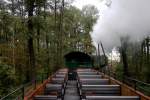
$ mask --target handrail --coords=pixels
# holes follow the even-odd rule
[[[143,83],[142,84],[150,86],[150,84],[143,82],[133,78],[129,77],[126,77],[129,79],[135,81],[139,83]]]
[[[9,96],[15,93],[23,88],[25,86],[20,86],[20,87],[16,89],[10,93],[0,99],[1,100],[3,100]]]
[[[134,89],[139,91],[145,94],[146,95],[150,96],[150,91],[142,87],[143,86],[149,87],[150,89],[150,84],[143,82],[133,78],[125,76],[121,77],[124,78],[120,80],[127,85],[128,85],[134,88]],[[113,72],[109,70],[110,71],[106,70],[108,71],[105,70],[104,72],[108,72],[103,74],[107,74],[109,76],[114,77],[112,78],[117,79],[117,77],[116,73]]]
[[[141,83],[144,85],[150,86],[150,84],[143,82],[133,78],[129,77],[124,77],[130,80],[132,80],[136,82]]]
[[[150,96],[150,90],[148,90],[148,89],[141,86],[149,87],[150,88],[150,84],[140,81],[136,79],[134,79],[130,77],[126,77],[124,79],[125,80],[124,83],[126,83],[127,85],[131,85],[125,82],[125,81],[130,81],[130,82],[132,81],[133,82],[133,86],[135,90],[141,91],[143,93],[146,95]],[[132,83],[131,84],[132,84]],[[142,89],[142,90],[141,90]]]
[[[16,89],[12,91],[12,92],[1,98],[0,99],[1,100],[7,100],[7,98],[12,97],[10,96],[14,96],[12,95],[19,92],[20,94],[19,93],[19,97],[21,97],[23,100],[25,93],[25,88],[30,86],[34,85],[34,89],[36,89],[37,83],[37,81],[41,81],[43,84],[43,80],[48,78],[48,73],[42,73],[42,80],[40,80],[36,79],[27,83],[20,86]],[[45,75],[47,75],[45,79],[43,76]],[[18,95],[15,96],[18,97]],[[21,92],[22,93],[20,93],[20,92]],[[16,100],[17,100],[17,99],[16,98]],[[19,99],[19,100],[20,100],[21,99]]]

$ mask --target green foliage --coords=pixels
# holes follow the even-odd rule
[[[123,65],[122,64],[118,64],[116,67],[115,71],[116,77],[117,79],[122,81],[123,77]]]
[[[128,41],[129,39],[129,37],[124,38],[123,41],[125,43],[122,43],[122,48],[121,48],[126,54],[126,59],[124,58],[126,61],[126,65],[127,66],[123,65],[124,67],[128,66],[128,69],[127,70],[130,77],[140,80],[144,82],[149,83],[150,81],[150,77],[149,79],[150,73],[150,66],[149,68],[150,63],[149,56],[150,58],[149,48],[149,44],[150,40],[149,39],[149,35],[148,37],[144,39],[141,41],[136,42],[132,42]],[[121,62],[119,64],[120,66],[123,62],[123,58],[121,56]],[[122,52],[119,53],[122,55]]]
[[[5,64],[0,64],[0,96],[5,95],[9,93],[13,87],[15,83],[16,78],[15,77],[15,72],[13,67]]]
[[[98,17],[97,14],[98,14],[97,9],[94,7],[90,5],[86,5],[88,6],[83,7],[84,9],[80,11],[80,10],[75,7],[71,6],[70,5],[69,9],[66,9],[64,13],[64,29],[66,30],[64,30],[67,35],[66,38],[67,39],[65,42],[66,46],[67,46],[68,43],[69,50],[77,50],[88,53],[89,54],[91,54],[95,48],[94,47],[92,44],[92,40],[90,34],[89,34],[92,30],[92,28],[96,21]],[[94,13],[86,14],[89,12],[87,11],[92,12],[92,11],[96,13]],[[87,9],[84,8],[88,7],[87,8]],[[72,49],[70,48],[73,47]],[[97,17],[95,17],[96,15]]]
[[[0,62],[3,63],[2,67],[0,69],[0,79],[1,79],[6,76],[2,81],[0,80],[0,94],[7,94],[11,88],[20,85],[25,82],[29,82],[31,76],[32,78],[32,73],[36,73],[35,77],[40,78],[42,73],[51,73],[55,70],[59,68],[64,66],[64,61],[63,56],[67,53],[73,51],[81,51],[90,54],[94,51],[94,48],[90,34],[92,28],[96,21],[98,16],[96,15],[98,14],[97,10],[94,6],[88,5],[81,10],[69,4],[73,1],[69,2],[65,1],[63,9],[62,0],[58,0],[55,6],[55,0],[25,0],[23,1],[9,0],[9,3],[3,1],[2,4],[4,4],[2,8],[0,3]],[[35,67],[31,66],[31,46],[29,51],[29,47],[31,44],[27,41],[32,38],[33,47],[32,49],[34,53]],[[56,11],[55,9],[56,6]],[[29,24],[30,21],[30,26]]]

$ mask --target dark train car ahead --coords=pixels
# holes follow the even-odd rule
[[[83,68],[92,68],[93,62],[92,57],[91,59],[91,55],[90,57],[89,55],[82,52],[71,52],[69,53],[64,56],[65,60],[65,62],[66,66],[70,69]]]

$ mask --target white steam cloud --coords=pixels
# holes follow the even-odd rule
[[[120,37],[128,35],[132,41],[138,41],[150,34],[150,0],[111,0],[111,2],[108,0],[107,1],[105,0],[106,5],[102,7],[102,9],[100,12],[100,17],[98,20],[96,25],[94,26],[93,31],[91,34],[92,38],[95,43],[99,43],[101,41],[106,49],[109,50],[113,48],[115,46],[119,46],[120,44]]]

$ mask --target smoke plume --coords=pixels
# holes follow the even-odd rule
[[[100,16],[96,24],[93,28],[93,33],[92,31],[91,35],[95,44],[100,42],[100,40],[103,44],[105,48],[105,49],[110,50],[115,46],[119,46],[120,44],[120,37],[127,36],[131,37],[130,38],[130,41],[139,41],[143,39],[145,37],[150,34],[150,0],[110,0],[104,1],[106,6],[103,6],[100,12]]]

